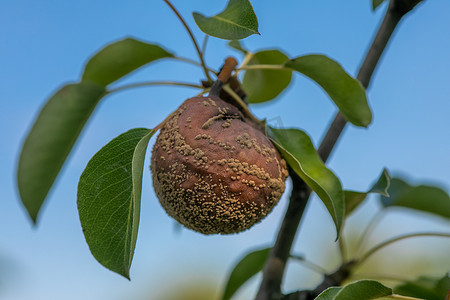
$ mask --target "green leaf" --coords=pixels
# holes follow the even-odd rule
[[[316,297],[315,300],[333,300],[337,294],[342,288],[340,287],[332,287],[328,288]]]
[[[207,17],[195,12],[192,14],[197,25],[202,31],[208,35],[227,40],[237,40],[245,38],[253,34],[258,34],[258,22],[250,1],[246,0],[229,0],[228,4],[224,11],[212,17]]]
[[[313,80],[323,88],[337,106],[342,114],[348,121],[357,126],[367,127],[372,122],[372,114],[367,101],[365,90],[359,81],[350,76],[337,62],[323,55],[305,55],[286,62],[285,66],[293,69],[303,74]]]
[[[68,84],[59,90],[49,99],[40,112],[27,136],[23,145],[18,164],[17,177],[19,191],[21,199],[33,222],[36,222],[39,211],[46,197],[74,144],[88,119],[106,90],[103,87],[93,83]]]
[[[97,83],[101,85],[106,86],[148,63],[163,58],[175,56],[159,46],[154,44],[150,44],[130,38],[127,38],[108,45],[93,56],[86,65],[82,77],[82,81],[89,81]]]
[[[346,212],[345,215],[348,216],[365,200],[368,194],[367,193],[359,192],[354,191],[344,190],[344,195]]]
[[[366,198],[369,193],[375,193],[383,195],[389,198],[388,190],[390,183],[390,176],[387,170],[385,168],[381,174],[376,183],[366,192],[344,191],[345,204],[346,210],[346,216],[350,215]]]
[[[134,252],[137,236],[139,222],[142,175],[145,154],[150,137],[154,134],[153,130],[138,128],[126,132],[113,139],[92,157],[79,179],[77,200],[79,215],[84,234],[92,255],[105,267],[129,279],[129,271]]]
[[[297,129],[280,129],[268,128],[268,132],[274,143],[290,166],[320,198],[325,205],[331,216],[335,224],[337,232],[337,237],[339,237],[345,214],[345,206],[343,193],[341,184],[338,178],[323,163],[315,149],[308,135],[302,131]]]
[[[238,40],[232,40],[228,42],[228,46],[230,46],[230,47],[235,49],[243,53],[243,54],[247,54],[248,53],[248,49],[247,51]]]
[[[404,207],[430,213],[446,218],[450,218],[450,196],[443,190],[437,187],[425,185],[412,186],[398,178],[392,178],[390,187],[388,191],[391,196],[388,198],[383,196],[379,197],[381,202],[384,207],[393,207],[391,206]]]
[[[447,273],[439,280],[435,286],[435,289],[439,295],[445,295],[445,291],[446,292],[450,291],[450,273]]]
[[[372,7],[373,11],[374,11],[386,0],[372,0]]]
[[[279,95],[289,84],[291,82],[292,72],[288,70],[257,69],[259,70],[247,70],[244,76],[242,85],[244,90],[248,95],[247,99],[249,103],[262,103],[273,99]],[[261,64],[276,65],[282,66],[289,58],[283,53],[277,50],[267,50],[255,53],[247,65]]]
[[[392,289],[383,285],[379,282],[372,280],[362,280],[353,282],[343,287],[333,287],[329,288],[320,294],[315,300],[363,300],[361,299],[367,300],[376,299],[392,295]]]
[[[227,300],[231,298],[239,288],[251,278],[263,269],[264,264],[269,254],[271,248],[266,248],[259,250],[253,251],[249,253],[236,264],[230,275],[223,295],[221,300]]]
[[[365,300],[376,299],[391,295],[392,295],[392,289],[384,285],[377,281],[371,280],[361,280],[349,284],[345,286],[337,293],[335,297],[330,299],[339,300],[359,300],[363,299]]]
[[[444,299],[447,294],[447,291],[450,290],[450,278],[448,273],[442,277],[438,278],[425,276],[422,276],[415,280],[406,282],[399,285],[394,288],[394,292],[402,295],[430,300],[440,300]]]

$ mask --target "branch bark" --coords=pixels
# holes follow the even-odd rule
[[[298,291],[285,296],[281,293],[281,286],[287,261],[290,255],[290,251],[311,191],[301,179],[291,170],[290,175],[293,185],[288,207],[277,237],[275,244],[270,253],[263,270],[263,278],[255,300],[277,300],[281,299],[286,300],[300,299],[304,300],[313,299],[322,291],[331,286],[340,284],[349,276],[351,264],[345,264],[336,271],[325,276],[323,281],[312,291]],[[413,9],[421,0],[390,0],[389,5],[383,20],[358,72],[357,78],[365,88],[368,88],[374,71],[384,50],[385,49],[392,34],[403,16]],[[347,123],[342,114],[337,113],[322,141],[318,149],[318,153],[325,163],[329,157]]]

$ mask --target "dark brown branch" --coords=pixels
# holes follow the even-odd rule
[[[345,264],[335,272],[325,276],[323,282],[313,291],[300,291],[287,295],[284,298],[281,292],[281,285],[287,261],[289,257],[291,248],[307,202],[310,194],[310,189],[299,179],[297,175],[291,173],[291,177],[293,184],[290,200],[286,213],[279,231],[277,239],[269,255],[263,271],[263,279],[256,298],[258,300],[277,300],[281,299],[286,300],[300,299],[304,300],[313,299],[322,291],[328,287],[341,284],[349,274],[349,264]],[[416,6],[422,0],[390,0],[389,6],[383,20],[362,64],[358,73],[357,78],[366,89],[369,86],[370,80],[382,54],[391,36],[402,17]],[[334,119],[319,147],[318,152],[323,161],[326,162],[345,126],[347,122],[339,112]]]
[[[290,251],[309,196],[311,192],[309,188],[291,168],[289,172],[292,183],[292,190],[287,211],[284,218],[275,244],[270,253],[263,272],[263,280],[260,287],[265,287],[264,289],[260,288],[256,299],[281,299],[281,284],[283,277],[286,263],[290,255]]]

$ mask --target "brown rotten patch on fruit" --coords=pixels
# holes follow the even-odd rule
[[[251,120],[247,119],[238,108],[220,99],[212,93],[207,97],[196,97],[186,100],[168,119],[162,127],[153,149],[151,163],[154,187],[161,204],[168,214],[186,227],[204,234],[228,234],[240,232],[249,228],[263,219],[276,205],[285,189],[285,180],[287,176],[286,164],[270,141]]]

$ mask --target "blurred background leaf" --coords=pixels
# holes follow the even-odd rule
[[[270,252],[271,248],[267,248],[259,250],[253,251],[246,254],[234,267],[232,271],[229,276],[222,298],[222,300],[229,300],[240,287],[244,284],[251,278],[263,269],[266,260]]]
[[[392,178],[390,188],[387,190],[391,197],[380,196],[380,201],[385,208],[392,207],[402,207],[432,214],[446,218],[450,218],[450,196],[442,189],[436,186],[422,185],[412,186],[405,181],[399,178]]]
[[[373,185],[367,192],[345,191],[344,190],[344,194],[346,213],[347,216],[351,214],[366,198],[369,193],[375,193],[380,194],[386,197],[390,196],[388,195],[388,189],[390,185],[390,176],[387,170],[384,169],[377,181]]]
[[[450,289],[450,278],[448,274],[446,274],[442,277],[436,277],[422,276],[414,280],[406,282],[396,286],[394,289],[395,293],[403,295],[408,296],[430,300],[440,300],[444,299]]]
[[[27,135],[21,151],[17,169],[17,182],[21,200],[33,222],[37,221],[38,214],[53,184],[86,123],[105,92],[104,88],[96,83],[86,83],[68,84],[59,89],[45,104]]]

